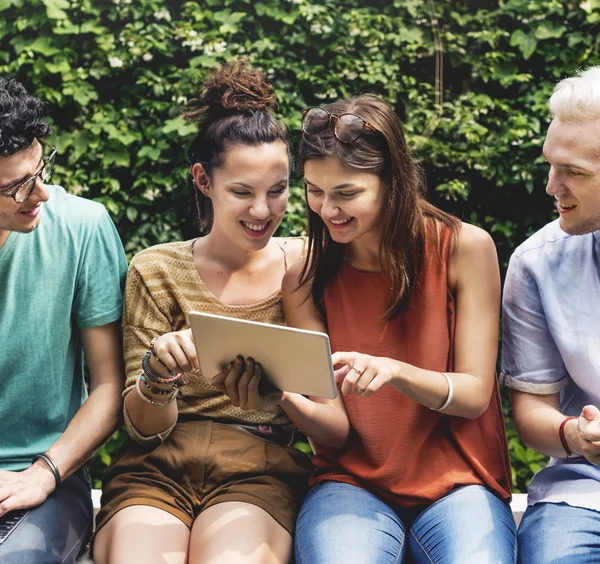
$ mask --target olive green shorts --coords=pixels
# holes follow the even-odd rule
[[[307,489],[307,480],[312,468],[309,457],[297,449],[269,442],[237,427],[208,420],[188,420],[177,424],[164,442],[150,451],[130,439],[124,444],[116,459],[104,474],[101,507],[96,519],[96,532],[120,510],[128,506],[145,505],[159,508],[175,516],[190,528],[195,518],[205,509],[219,503],[232,501],[249,503],[263,509],[291,534],[294,532],[296,517]]]

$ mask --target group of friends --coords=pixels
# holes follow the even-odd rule
[[[542,150],[550,168],[546,191],[555,201],[559,216],[519,246],[511,258],[503,291],[502,384],[511,388],[514,421],[524,442],[552,459],[530,482],[527,509],[518,530],[511,511],[511,470],[496,369],[501,308],[501,282],[496,250],[491,235],[427,203],[422,172],[407,145],[401,121],[381,98],[368,94],[304,110],[298,158],[305,184],[308,219],[307,238],[274,237],[287,208],[291,153],[285,128],[274,115],[275,95],[265,76],[242,60],[216,68],[185,108],[184,117],[198,125],[188,153],[201,237],[150,247],[127,263],[116,227],[101,204],[75,196],[49,181],[56,156],[42,102],[14,80],[0,78],[0,409],[0,521],[18,510],[29,510],[0,548],[0,563],[9,564],[73,563],[93,536],[91,548],[95,564],[211,563],[386,564],[596,563],[600,561],[600,89],[600,67],[592,67],[558,83],[548,103],[552,119]],[[261,358],[235,357],[220,374],[202,374],[187,316],[193,310],[328,333],[339,394],[332,400],[261,388]],[[124,418],[128,438],[103,475],[101,506],[94,525],[87,461]],[[297,429],[311,440],[313,458],[292,446]],[[85,385],[84,361],[89,373],[89,393]]]

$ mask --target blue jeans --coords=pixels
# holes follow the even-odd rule
[[[564,503],[540,503],[528,507],[522,519],[518,532],[519,550],[519,562],[523,564],[597,564],[600,560],[600,512],[589,509],[571,506]]]
[[[93,507],[91,497],[91,486],[83,470],[68,477],[54,493],[50,495],[43,504],[31,510],[0,547],[0,563],[5,564],[69,564],[74,563],[78,555],[86,546],[92,531],[93,515]]]
[[[416,564],[515,564],[517,555],[516,526],[510,507],[482,486],[465,486],[456,488],[443,498],[423,509],[414,510],[400,508],[394,509],[372,493],[351,485],[334,482],[326,482],[310,490],[298,517],[295,542],[295,557],[298,564],[394,564],[403,562],[410,556]]]

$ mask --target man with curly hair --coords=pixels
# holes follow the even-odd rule
[[[103,206],[68,194],[62,187],[48,184],[57,151],[46,141],[52,130],[43,118],[43,104],[17,82],[0,78],[0,379],[2,383],[0,410],[2,425],[0,444],[0,561],[4,564],[39,564],[74,561],[87,542],[92,529],[92,508],[90,482],[83,464],[112,432],[118,421],[124,377],[119,326],[126,261],[117,231]],[[84,357],[90,373],[89,397],[84,380]]]

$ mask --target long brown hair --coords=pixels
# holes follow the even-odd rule
[[[230,143],[255,146],[280,140],[289,148],[286,132],[273,113],[276,104],[275,91],[262,72],[249,68],[247,59],[243,58],[217,68],[208,76],[197,95],[189,101],[183,113],[184,118],[197,124],[198,131],[188,150],[189,164],[202,163],[206,173],[210,177],[214,169],[222,164],[225,151]],[[213,219],[212,201],[194,186],[199,225],[202,232],[207,233],[211,230]]]
[[[389,282],[390,292],[384,317],[388,319],[394,317],[406,308],[420,275],[424,258],[427,228],[433,227],[433,244],[438,248],[440,228],[445,225],[452,229],[455,242],[461,221],[426,202],[424,176],[407,146],[401,122],[390,106],[377,96],[368,94],[355,98],[339,100],[324,108],[332,114],[354,113],[375,127],[375,132],[364,131],[362,136],[350,144],[339,142],[330,127],[314,135],[303,134],[298,156],[302,167],[309,159],[321,159],[334,156],[346,167],[375,173],[383,180],[386,188],[381,211],[382,235],[380,245],[380,259],[383,273]],[[300,285],[312,281],[312,297],[317,308],[324,313],[323,300],[326,287],[337,274],[343,261],[344,245],[334,241],[320,216],[308,208],[308,227],[309,245],[307,258],[300,276]]]

